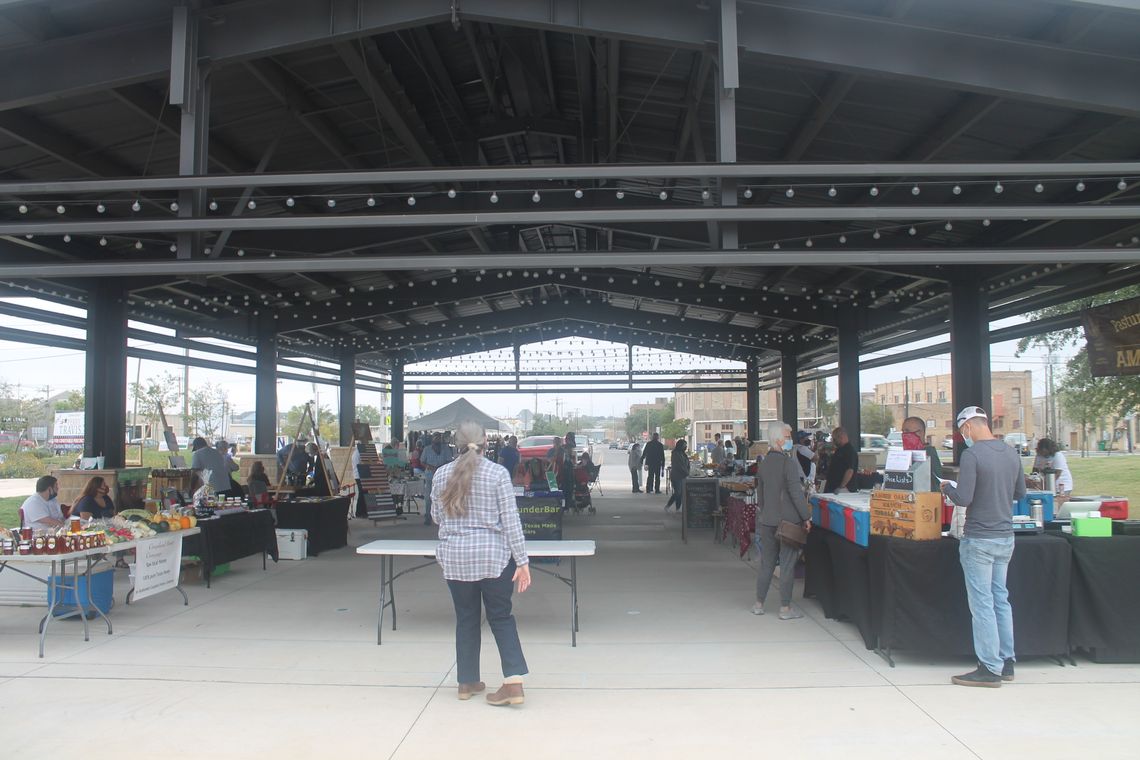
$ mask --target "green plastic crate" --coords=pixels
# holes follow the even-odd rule
[[[1072,521],[1073,535],[1083,537],[1112,537],[1112,519],[1102,517],[1100,518],[1074,518]]]

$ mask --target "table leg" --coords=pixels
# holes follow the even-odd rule
[[[394,569],[394,555],[388,557],[389,562],[388,573],[388,590],[389,602],[392,607],[392,630],[395,631],[397,627],[397,614],[394,590],[394,580],[395,576]]]
[[[381,645],[384,610],[386,605],[386,583],[387,557],[381,555],[380,562],[380,585],[379,606],[377,630],[377,645]]]
[[[577,586],[576,565],[576,557],[571,556],[571,588],[572,610],[572,647],[576,647],[576,634],[579,629],[578,616]]]
[[[94,604],[92,594],[92,581],[91,570],[94,563],[89,555],[86,559],[86,568],[85,573],[87,589],[87,603],[103,618],[107,625],[109,635],[113,634],[112,623],[102,610]],[[83,617],[86,627],[87,615],[85,609],[83,612]],[[76,564],[78,571],[78,562]]]
[[[40,622],[39,629],[40,634],[39,653],[40,658],[44,657],[46,633],[55,609],[59,603],[59,595],[60,591],[59,586],[56,582],[56,562],[52,561],[48,581],[48,593],[51,600],[47,613]],[[61,569],[65,572],[66,562],[64,562]]]

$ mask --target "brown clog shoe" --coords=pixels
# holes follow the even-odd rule
[[[484,682],[481,681],[472,683],[458,683],[458,699],[462,701],[468,700],[475,694],[485,691],[486,687]]]
[[[519,705],[524,703],[524,694],[523,687],[521,683],[515,684],[503,684],[498,691],[493,694],[487,694],[486,699],[489,704],[494,706]]]

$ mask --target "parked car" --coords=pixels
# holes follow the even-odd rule
[[[902,431],[891,431],[887,437],[888,443],[891,448],[903,448],[902,435]]]
[[[533,458],[545,458],[553,448],[555,436],[549,435],[541,435],[539,436],[530,436],[520,440],[518,445],[521,461]]]
[[[883,436],[874,434],[861,434],[861,452],[874,452],[876,456],[876,467],[884,467],[886,463],[887,452],[890,448],[890,444],[887,438]]]
[[[944,449],[951,450],[954,448],[954,441],[953,436],[947,436],[943,439],[942,446]]]
[[[1018,452],[1022,456],[1029,452],[1029,443],[1027,437],[1024,433],[1008,433],[1004,435],[1004,441]]]

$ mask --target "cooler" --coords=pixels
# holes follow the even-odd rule
[[[866,547],[869,543],[870,525],[870,511],[857,510],[849,507],[843,507],[844,529],[843,535],[850,541],[860,546]]]
[[[828,530],[842,536],[845,535],[845,527],[844,506],[833,501],[826,502],[829,515],[827,523]]]
[[[303,529],[275,529],[279,558],[283,560],[304,560],[307,555],[308,531]]]
[[[113,580],[114,574],[111,567],[91,574],[91,598],[93,605],[105,614],[113,607]],[[57,617],[76,611],[76,590],[67,587],[59,589],[59,603],[54,612]],[[89,618],[96,614],[95,610],[89,607],[87,601],[87,577],[81,574],[78,579],[78,589],[79,605],[81,605]],[[55,576],[55,583],[71,585],[73,577]],[[53,586],[48,586],[48,606],[52,605],[52,594]]]
[[[826,501],[813,498],[812,503],[812,520],[814,525],[823,529],[830,529],[830,513]]]

